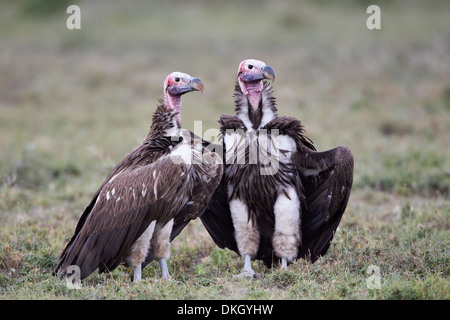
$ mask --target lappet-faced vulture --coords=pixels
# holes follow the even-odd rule
[[[202,213],[222,177],[222,166],[220,157],[216,153],[202,154],[202,148],[194,148],[189,132],[185,134],[180,128],[181,123],[181,95],[191,91],[203,90],[203,84],[201,80],[180,72],[174,72],[167,76],[164,83],[164,98],[156,108],[148,135],[141,145],[122,160],[112,171],[96,192],[77,224],[74,235],[61,254],[60,260],[54,271],[55,276],[59,269],[65,275],[69,266],[74,265],[80,268],[80,276],[83,280],[98,268],[99,273],[111,272],[122,262],[134,268],[134,282],[140,281],[142,264],[149,255],[159,260],[163,278],[169,278],[169,273],[166,261],[170,255],[170,238],[175,224],[178,233],[192,219]]]
[[[313,262],[326,253],[347,205],[353,181],[353,157],[349,148],[341,146],[331,150],[320,152],[316,151],[311,140],[305,135],[305,129],[300,121],[292,117],[278,116],[275,101],[271,86],[263,80],[275,80],[274,70],[261,61],[251,59],[240,62],[234,94],[236,115],[222,115],[219,121],[224,143],[226,163],[222,180],[201,220],[217,245],[222,248],[229,248],[244,257],[244,268],[240,275],[248,277],[256,276],[251,264],[252,259],[263,260],[268,267],[281,261],[281,267],[286,268],[288,264],[297,258],[308,258]]]

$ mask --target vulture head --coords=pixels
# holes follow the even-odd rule
[[[201,80],[197,78],[192,77],[186,73],[178,72],[173,72],[167,76],[164,82],[164,103],[167,108],[174,111],[181,112],[181,96],[186,93],[192,91],[199,91],[203,92],[204,86]],[[180,121],[180,114],[178,114],[177,116],[177,120]]]
[[[180,96],[187,92],[194,91],[199,91],[203,92],[204,86],[201,80],[197,78],[192,77],[186,73],[178,72],[173,72],[167,76],[164,82],[164,92],[172,96]]]
[[[238,82],[242,92],[247,96],[252,106],[256,109],[259,103],[261,90],[263,89],[263,80],[267,79],[273,82],[275,78],[275,75],[273,69],[260,60],[248,59],[241,62],[239,66],[237,76]]]

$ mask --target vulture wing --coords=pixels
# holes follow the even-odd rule
[[[332,239],[347,205],[353,181],[353,169],[354,165],[352,153],[347,147],[338,147],[334,149],[322,152],[317,152],[301,144],[297,146],[296,163],[302,180],[303,188],[306,198],[306,211],[302,216],[302,243],[299,252],[299,256],[304,257],[310,257],[312,262],[316,261],[319,257],[325,254],[329,247]]]
[[[171,241],[177,236],[190,221],[202,215],[211,199],[214,192],[218,186],[223,174],[223,170],[222,159],[218,158],[219,156],[218,151],[221,151],[222,146],[216,145],[202,139],[190,131],[186,130],[183,132],[190,137],[192,147],[201,152],[201,159],[194,160],[194,165],[193,165],[195,174],[194,183],[194,190],[192,195],[187,203],[180,212],[176,215],[171,236]]]
[[[235,237],[233,223],[229,206],[226,178],[224,174],[220,183],[212,197],[208,205],[204,214],[200,218],[203,224],[212,238],[216,245],[223,249],[224,247],[234,251],[239,254]]]
[[[202,151],[202,159],[201,163],[193,163],[193,190],[192,195],[181,210],[176,214],[170,240],[171,241],[178,235],[191,220],[202,217],[205,210],[220,182],[222,178],[223,170],[222,160],[217,153],[212,151],[218,151],[222,146],[212,144],[202,139],[190,132],[191,138],[194,143],[202,142],[195,146]],[[149,248],[148,254],[142,265],[143,268],[154,259]]]
[[[120,164],[108,178],[99,189],[80,219],[73,237],[64,250],[55,272],[60,268],[64,271],[71,265],[78,265],[81,270],[81,279],[85,278],[98,268],[100,273],[111,271],[126,258],[132,245],[146,229],[154,219],[162,223],[168,222],[185,204],[186,194],[192,187],[189,177],[189,168],[184,165],[175,164],[171,157],[165,156],[147,165],[139,165],[120,169]]]
[[[194,184],[193,195],[177,215],[175,216],[174,225],[171,236],[171,241],[175,238],[190,221],[202,215],[211,199],[214,192],[219,184],[220,180],[222,176],[223,166],[221,165],[214,166],[213,168],[206,168],[207,170],[201,166],[193,165],[198,174],[195,178]]]

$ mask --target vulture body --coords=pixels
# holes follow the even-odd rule
[[[222,248],[228,248],[240,254],[246,260],[241,276],[252,277],[256,275],[250,264],[253,259],[263,260],[268,267],[281,260],[281,267],[286,268],[287,264],[298,258],[308,258],[313,262],[326,253],[348,202],[353,180],[353,157],[348,147],[338,147],[328,151],[318,152],[310,139],[306,137],[304,128],[300,121],[292,117],[278,116],[271,87],[262,80],[267,79],[274,80],[274,71],[259,60],[245,60],[240,64],[234,95],[236,116],[222,115],[219,121],[224,142],[225,164],[224,175],[206,211],[201,217],[202,222],[217,245]]]
[[[180,129],[181,95],[194,90],[204,90],[201,80],[179,72],[175,72],[166,77],[164,84],[164,98],[155,111],[148,136],[139,147],[122,160],[112,171],[97,191],[78,222],[73,236],[66,246],[54,271],[55,276],[59,269],[65,274],[69,266],[74,265],[80,267],[81,279],[86,278],[97,269],[101,273],[112,271],[122,262],[134,267],[134,282],[141,280],[141,265],[149,254],[159,260],[163,278],[169,277],[166,260],[170,257],[170,237],[176,225],[178,232],[192,219],[196,218],[207,204],[220,181],[222,174],[221,158],[214,153],[202,154],[203,149],[194,148],[189,132]]]

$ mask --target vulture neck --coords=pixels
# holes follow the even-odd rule
[[[181,98],[176,105],[169,105],[165,96],[164,100],[160,100],[158,106],[153,115],[152,122],[149,134],[146,140],[149,141],[154,141],[159,139],[162,137],[179,137],[180,133],[180,118]]]
[[[277,110],[275,100],[272,94],[272,88],[265,82],[262,89],[260,92],[252,92],[248,94],[244,94],[238,82],[235,87],[234,99],[236,108],[235,109],[237,115],[247,128],[250,131],[259,129],[269,122],[277,117]]]
[[[178,130],[181,126],[181,95],[172,95],[165,91],[164,98],[164,104],[169,111],[175,112],[177,113],[175,116],[177,122]]]

